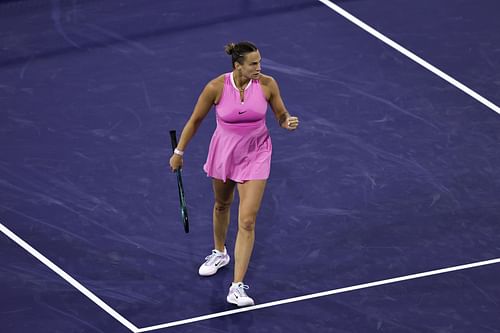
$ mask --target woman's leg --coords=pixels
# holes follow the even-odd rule
[[[242,282],[246,273],[253,248],[255,236],[255,229],[256,217],[260,208],[261,201],[263,196],[267,180],[249,180],[242,184],[237,184],[240,201],[239,206],[238,230],[235,251],[235,261],[234,282]]]
[[[220,180],[213,178],[213,187],[215,202],[213,212],[213,221],[214,243],[214,248],[223,253],[225,244],[227,232],[230,220],[230,208],[234,198],[234,191],[236,183],[228,178],[225,184],[222,180]]]

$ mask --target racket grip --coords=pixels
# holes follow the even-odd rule
[[[176,130],[170,130],[170,134],[172,149],[173,152],[177,146],[178,142],[177,143]]]

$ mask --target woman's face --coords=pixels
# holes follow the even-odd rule
[[[244,60],[242,64],[235,62],[235,68],[241,75],[243,77],[250,79],[258,79],[260,75],[261,69],[261,57],[258,50],[254,52],[248,53],[244,56]]]

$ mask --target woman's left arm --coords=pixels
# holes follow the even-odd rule
[[[280,127],[290,130],[294,130],[298,128],[299,122],[298,117],[292,116],[287,111],[283,101],[281,97],[278,85],[276,81],[271,77],[268,86],[270,90],[270,95],[269,102],[277,120],[278,120]]]

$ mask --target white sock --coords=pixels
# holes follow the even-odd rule
[[[223,255],[227,254],[226,246],[225,248],[224,246],[224,251],[220,251],[214,248],[214,250],[215,250],[217,254],[225,254]]]

